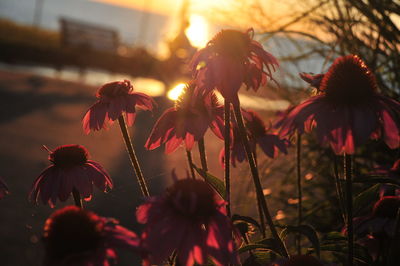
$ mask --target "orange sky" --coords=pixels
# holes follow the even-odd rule
[[[148,10],[155,12],[169,15],[178,12],[184,0],[92,0],[95,1],[101,2],[133,8]],[[223,7],[229,5],[230,0],[191,0],[190,2],[191,6],[196,8],[201,12],[213,6],[217,6]]]

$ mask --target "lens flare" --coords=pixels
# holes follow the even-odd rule
[[[196,47],[204,47],[207,43],[209,39],[209,26],[205,18],[201,16],[193,14],[191,14],[189,20],[189,26],[186,30],[185,32],[189,39],[192,45]]]
[[[169,99],[174,101],[177,100],[182,93],[186,85],[184,84],[186,83],[180,83],[178,84],[170,90],[168,91],[167,96]]]

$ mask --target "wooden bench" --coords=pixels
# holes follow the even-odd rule
[[[119,46],[119,37],[117,31],[111,28],[90,23],[80,21],[78,20],[63,17],[59,19],[60,24],[61,42],[62,47],[68,47],[82,49],[86,51],[89,50],[93,50],[105,52],[116,53]]]

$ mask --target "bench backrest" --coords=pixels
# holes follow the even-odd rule
[[[61,43],[63,46],[74,47],[97,50],[100,51],[116,52],[119,45],[119,41],[118,34],[116,30],[110,28],[89,23],[67,18],[60,18],[59,22],[60,22]]]

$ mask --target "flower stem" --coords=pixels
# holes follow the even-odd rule
[[[352,193],[352,160],[351,155],[345,154],[344,155],[344,172],[346,180],[346,191],[347,199],[346,197],[347,205],[347,223],[348,245],[348,265],[351,266],[353,265],[353,256],[354,236],[353,229],[352,200],[353,200]]]
[[[150,196],[145,179],[144,178],[138,161],[135,152],[130,138],[128,132],[125,121],[122,115],[118,118],[118,120],[123,137],[131,162],[136,174],[143,196],[147,197]]]
[[[192,155],[190,150],[186,150],[186,155],[188,162],[189,167],[191,174],[192,178],[195,179],[195,174],[194,170],[193,165]]]
[[[338,159],[336,155],[334,155],[334,175],[336,186],[336,192],[338,197],[339,203],[339,207],[340,207],[343,220],[344,224],[347,221],[346,214],[345,206],[343,193],[341,181],[339,177],[338,163]]]
[[[202,138],[200,138],[198,142],[198,146],[200,157],[202,167],[203,171],[207,172],[208,170],[206,155],[205,150],[204,137]]]
[[[74,187],[72,190],[72,193],[74,201],[76,206],[83,209],[83,203],[78,190]]]
[[[395,223],[394,230],[393,234],[396,239],[397,239],[398,235],[399,237],[400,231],[400,209],[399,207],[397,211]]]
[[[297,132],[297,139],[296,160],[297,180],[298,200],[298,225],[299,227],[302,223],[302,193],[301,172],[301,134]],[[301,255],[301,234],[299,233],[297,237],[297,251],[298,255]]]
[[[230,134],[231,130],[230,126],[231,120],[231,106],[230,102],[225,99],[224,104],[224,123],[225,127],[224,134],[224,166],[225,188],[226,186],[226,199],[227,203],[226,207],[227,211],[227,214],[230,218],[231,214],[231,211],[230,206],[231,202],[230,197],[230,144]]]
[[[263,194],[263,191],[259,176],[258,169],[255,162],[250,146],[249,142],[239,104],[233,106],[235,115],[239,130],[239,135],[243,143],[248,160],[254,183],[256,192],[262,208],[266,219],[271,231],[273,237],[278,244],[284,257],[288,257],[289,256],[285,246],[283,242],[279,236],[274,224],[270,213],[267,204],[266,200]]]
[[[266,237],[266,233],[265,222],[262,208],[260,202],[263,199],[259,199],[257,196],[257,202],[258,212],[260,221],[261,231],[262,237],[264,238]],[[257,156],[256,152],[253,153],[255,164],[258,165],[257,158]]]

